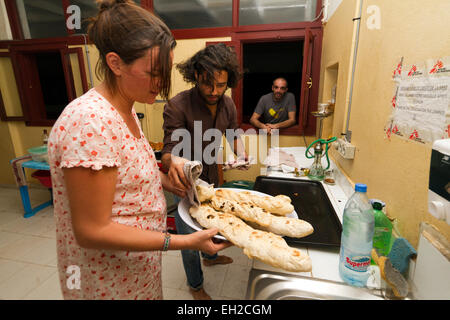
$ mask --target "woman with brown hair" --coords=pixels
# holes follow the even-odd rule
[[[218,230],[206,230],[187,235],[171,235],[166,232],[166,205],[163,188],[179,195],[184,194],[172,185],[167,177],[159,171],[154,154],[141,129],[133,105],[135,101],[152,104],[158,94],[167,99],[170,88],[170,78],[175,41],[166,25],[152,14],[127,0],[99,1],[99,14],[90,21],[89,37],[96,46],[100,56],[97,71],[105,78],[101,84],[70,103],[64,110],[52,129],[48,145],[54,198],[54,212],[56,220],[58,267],[62,291],[65,299],[162,299],[161,268],[161,250],[195,249],[211,254],[227,247],[229,243],[215,244],[211,239]]]

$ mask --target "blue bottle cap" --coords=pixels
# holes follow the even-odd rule
[[[367,190],[367,185],[365,184],[360,183],[356,183],[355,186],[355,191],[358,192],[366,192]]]

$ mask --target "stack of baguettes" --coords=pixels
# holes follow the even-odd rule
[[[197,193],[202,204],[198,207],[192,206],[189,211],[192,217],[196,219],[199,224],[205,228],[217,228],[224,237],[235,245],[243,249],[244,253],[250,258],[255,258],[275,267],[294,272],[302,272],[311,271],[311,261],[308,255],[295,248],[289,247],[281,235],[300,238],[313,233],[313,228],[307,221],[285,216],[293,212],[294,208],[289,197],[283,195],[273,196],[260,196],[248,191],[237,191],[229,189],[222,189],[214,190],[213,187],[197,186]]]

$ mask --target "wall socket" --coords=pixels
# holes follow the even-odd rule
[[[344,139],[340,138],[334,143],[335,150],[336,149],[341,156],[346,159],[354,159],[356,147]]]

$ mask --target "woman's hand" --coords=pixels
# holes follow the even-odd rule
[[[212,255],[217,253],[217,252],[222,250],[233,245],[230,241],[213,242],[213,237],[218,233],[218,229],[207,229],[205,230],[197,231],[197,232],[187,235],[187,237],[190,237],[189,242],[193,249],[199,250],[207,254]]]
[[[73,231],[78,245],[84,248],[103,250],[140,251],[162,250],[164,234],[160,232],[144,230],[116,222],[111,219],[112,209],[117,181],[117,167],[105,167],[101,170],[95,170],[81,167],[63,168],[64,177],[70,206],[70,212]],[[218,233],[218,229],[200,231],[187,235],[174,235],[170,243],[170,250],[195,249],[206,253],[213,254],[231,245],[230,242],[214,243],[211,238]],[[168,183],[168,177],[165,178]]]

